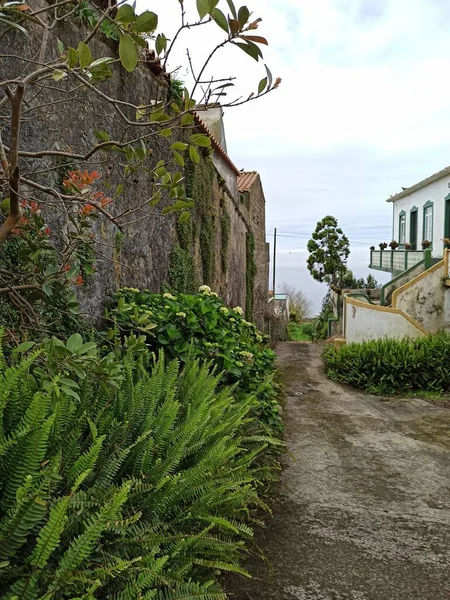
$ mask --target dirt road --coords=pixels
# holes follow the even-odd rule
[[[253,576],[253,580],[235,579],[229,590],[239,600],[450,600],[450,411],[417,399],[394,400],[369,396],[326,380],[321,367],[320,346],[286,343],[279,346],[279,356],[287,393],[286,416],[288,449],[293,458],[287,458],[280,491],[274,507],[274,516],[257,540],[269,563],[254,557],[248,567]]]

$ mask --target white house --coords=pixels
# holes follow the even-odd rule
[[[424,247],[429,246],[433,262],[443,257],[444,238],[450,238],[450,166],[442,170],[387,199],[387,202],[392,203],[393,215],[392,240],[399,244],[398,249],[392,253],[389,248],[381,251],[378,247],[371,249],[370,268],[391,272],[394,278],[425,258]]]
[[[371,248],[370,263],[371,268],[392,273],[392,280],[381,287],[379,303],[362,290],[342,294],[342,308],[335,316],[342,320],[343,342],[360,342],[373,339],[394,338],[415,338],[443,331],[450,331],[450,250],[444,248],[444,238],[450,238],[450,166],[387,199],[393,209],[393,231],[392,240],[398,243],[386,248],[382,245]]]
[[[393,204],[393,239],[400,244],[399,248],[404,248],[406,243],[410,243],[413,250],[421,250],[423,241],[431,241],[432,256],[440,259],[443,255],[443,238],[450,238],[450,167],[448,167],[391,197],[387,201]]]

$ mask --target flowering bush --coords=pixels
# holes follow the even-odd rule
[[[168,356],[178,358],[185,363],[189,357],[197,357],[213,362],[221,373],[224,384],[235,384],[238,394],[255,393],[259,399],[259,414],[261,421],[278,431],[282,430],[281,408],[277,400],[278,386],[274,380],[275,372],[275,354],[268,345],[268,338],[257,331],[256,327],[244,319],[242,308],[228,309],[217,295],[207,286],[202,286],[197,295],[183,294],[153,294],[146,290],[140,291],[134,288],[124,288],[115,295],[115,304],[107,316],[113,318],[122,332],[127,334],[131,330],[145,334],[150,348],[154,350],[164,348]],[[110,335],[115,335],[112,329]]]

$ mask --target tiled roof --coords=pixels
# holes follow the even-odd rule
[[[211,132],[204,121],[199,117],[197,113],[194,113],[195,121],[197,125],[211,140],[212,145],[214,149],[218,152],[234,172],[236,175],[240,175],[240,171],[234,164],[231,159],[218,141],[215,137]]]
[[[254,171],[250,172],[243,172],[239,174],[238,181],[238,190],[242,193],[249,191],[252,186],[258,178],[258,173]]]
[[[392,196],[385,201],[389,202],[393,202],[401,198],[405,197],[414,192],[424,187],[429,184],[442,178],[446,176],[450,176],[450,167],[446,167],[440,171],[421,181],[417,183],[403,191],[397,194]]]

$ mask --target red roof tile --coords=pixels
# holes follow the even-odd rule
[[[215,137],[211,132],[203,120],[199,117],[197,113],[194,113],[195,121],[197,125],[211,140],[212,146],[222,157],[234,172],[236,175],[240,175],[240,171],[234,164],[231,159],[218,141]]]
[[[250,172],[243,172],[239,174],[238,181],[238,188],[241,193],[248,192],[259,176],[258,172],[252,171]]]

